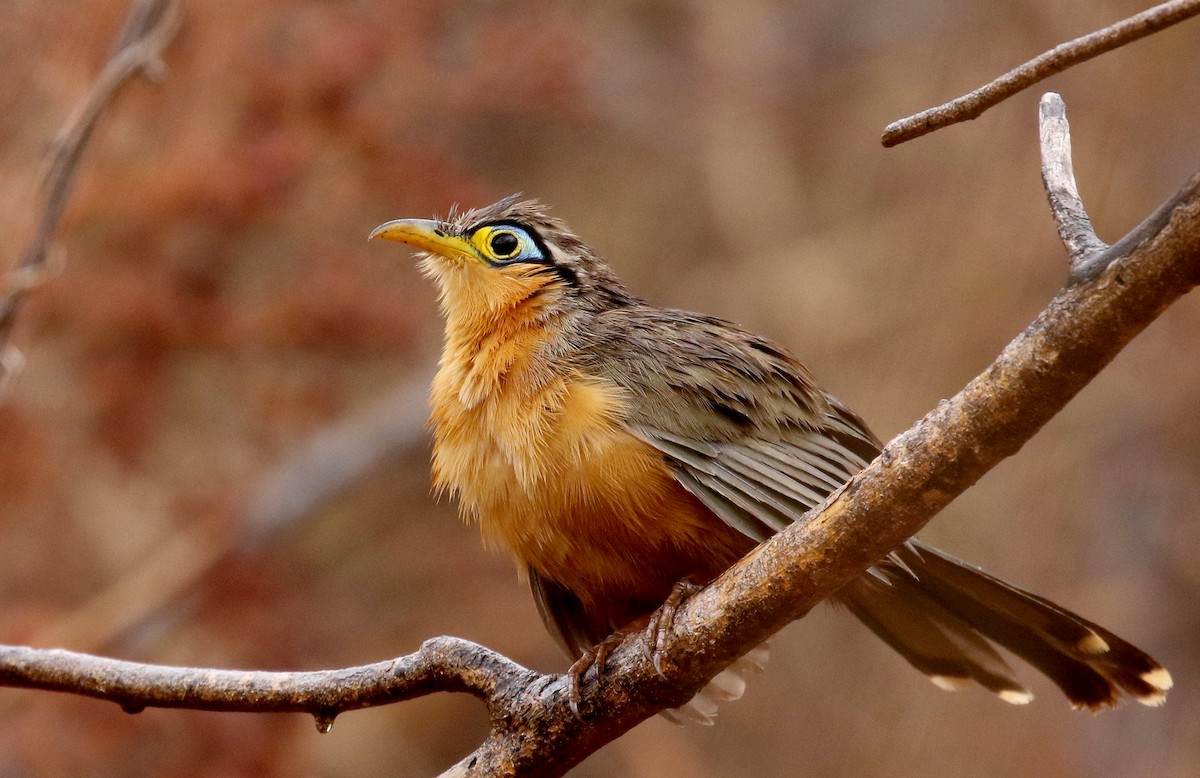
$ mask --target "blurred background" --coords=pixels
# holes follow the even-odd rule
[[[116,103],[90,146],[57,246],[65,264],[28,300],[15,335],[27,368],[0,403],[0,643],[70,648],[149,662],[255,669],[325,669],[387,659],[442,633],[474,639],[544,672],[566,669],[509,562],[483,551],[475,530],[430,497],[424,395],[441,342],[434,294],[403,247],[365,242],[378,222],[482,204],[517,190],[546,200],[648,300],[723,316],[784,342],[887,440],[960,388],[1033,318],[1064,280],[1065,260],[1039,182],[1036,107],[1041,90],[1061,91],[1072,119],[1079,186],[1102,239],[1119,239],[1200,167],[1200,22],[1190,22],[1084,65],[967,123],[888,151],[877,141],[885,123],[968,91],[1041,51],[1141,10],[1149,1],[929,0],[804,3],[775,0],[620,0],[613,2],[366,0],[351,2],[189,2],[161,84],[135,83]],[[928,526],[926,539],[1097,620],[1156,655],[1177,679],[1166,706],[1080,714],[1026,666],[1037,701],[1016,709],[975,688],[951,695],[934,687],[845,614],[823,607],[775,638],[771,668],[711,729],[650,720],[580,765],[577,776],[1097,776],[1200,775],[1200,299],[1177,303],[1018,455],[996,469]],[[148,710],[134,717],[94,700],[0,688],[0,776],[429,776],[459,760],[485,733],[484,709],[471,698],[446,695],[345,715],[323,736],[310,718]],[[16,259],[36,219],[39,177],[52,139],[102,68],[128,3],[15,0],[0,18],[0,219],[5,267]]]

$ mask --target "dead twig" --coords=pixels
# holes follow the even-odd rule
[[[51,160],[42,182],[45,199],[33,236],[4,283],[0,304],[0,369],[0,389],[12,379],[11,366],[20,364],[9,341],[21,303],[27,293],[45,277],[50,242],[62,218],[84,150],[103,113],[130,78],[140,72],[158,80],[166,70],[159,57],[179,29],[181,0],[137,0],[131,9],[118,39],[117,49],[100,73],[75,115],[63,127],[54,143]]]
[[[882,145],[891,147],[953,124],[977,118],[986,110],[1034,84],[1084,61],[1132,42],[1200,14],[1200,0],[1171,0],[1088,35],[1059,45],[979,88],[951,101],[889,124],[883,132]]]
[[[1079,194],[1074,174],[1069,126],[1065,105],[1058,94],[1052,92],[1044,95],[1039,105],[1039,117],[1043,183],[1050,203],[1051,213],[1061,238],[1067,248],[1074,278],[1078,267],[1091,256],[1109,248],[1096,234]]]

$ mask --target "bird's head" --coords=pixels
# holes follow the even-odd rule
[[[549,215],[543,204],[514,195],[491,205],[464,212],[453,212],[444,219],[400,219],[381,224],[369,237],[403,242],[424,252],[420,268],[439,284],[443,307],[448,316],[493,316],[535,300],[537,308],[546,314],[605,309],[629,303],[630,298],[606,263],[561,221]]]

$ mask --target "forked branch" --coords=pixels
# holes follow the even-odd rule
[[[1063,236],[1073,259],[1072,279],[1035,321],[963,390],[887,445],[878,458],[803,521],[781,532],[691,599],[678,611],[658,674],[642,637],[631,637],[611,654],[602,684],[589,675],[583,689],[582,718],[571,714],[563,677],[530,672],[483,648],[447,637],[428,641],[418,653],[389,662],[326,673],[249,673],[144,666],[62,652],[14,648],[0,650],[0,684],[65,691],[112,700],[130,711],[155,706],[251,711],[305,711],[324,726],[343,710],[388,703],[437,691],[464,691],[487,700],[493,728],[482,745],[447,773],[453,775],[558,775],[655,712],[680,704],[728,664],[807,611],[922,528],[932,516],[1004,458],[1015,453],[1133,338],[1169,305],[1200,282],[1200,177],[1198,173],[1134,231],[1109,248],[1077,234],[1079,223]],[[1069,135],[1047,124],[1066,120],[1060,111],[1043,111],[1043,157],[1051,161],[1048,183],[1058,186],[1069,168]],[[1055,217],[1060,223],[1077,217],[1055,204]]]

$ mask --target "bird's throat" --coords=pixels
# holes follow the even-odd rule
[[[561,371],[561,366],[552,365],[546,357],[546,351],[560,335],[560,323],[553,310],[555,291],[549,288],[554,282],[543,276],[509,276],[488,278],[486,284],[474,283],[470,271],[440,279],[442,307],[446,322],[444,346],[439,373],[439,384],[454,388],[457,403],[470,410],[501,394],[538,392]]]

